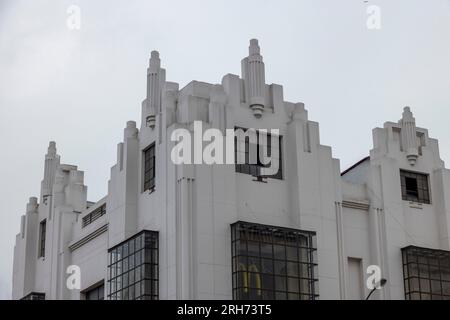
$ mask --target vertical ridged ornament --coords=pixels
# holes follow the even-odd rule
[[[263,58],[260,53],[260,48],[256,39],[250,40],[249,52],[249,56],[242,60],[242,76],[244,80],[247,101],[255,117],[260,118],[264,110],[265,94],[265,68]]]
[[[159,53],[156,51],[152,51],[148,69],[147,70],[147,97],[146,102],[147,108],[146,125],[152,129],[155,127],[156,119],[156,114],[160,112],[161,102],[161,94],[162,84],[165,80],[165,75],[164,71],[160,66],[160,62]]]
[[[56,144],[53,140],[49,144],[48,151],[45,157],[44,172],[44,178],[41,185],[41,192],[43,197],[51,195],[56,172],[58,166],[60,161],[59,157],[56,153]]]
[[[408,161],[411,166],[415,165],[419,155],[418,152],[418,148],[415,119],[409,107],[405,107],[404,110],[401,122],[401,133],[402,141],[404,152],[406,152],[406,156]]]

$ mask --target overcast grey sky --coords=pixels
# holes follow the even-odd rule
[[[116,158],[116,145],[122,137],[122,130],[127,120],[139,120],[141,102],[145,96],[146,70],[151,50],[159,50],[168,80],[178,82],[182,87],[193,79],[218,84],[226,73],[240,74],[240,60],[247,55],[249,38],[258,38],[266,66],[266,81],[283,85],[286,100],[305,103],[311,120],[320,122],[321,143],[332,146],[334,157],[340,158],[342,170],[367,155],[372,146],[371,129],[388,121],[398,121],[405,105],[411,106],[419,126],[429,128],[431,137],[439,138],[442,158],[450,162],[450,0],[380,0],[376,1],[350,0],[237,1],[225,0],[142,1],[80,0],[65,1],[37,0],[32,1],[0,0],[0,185],[2,222],[0,226],[0,298],[10,298],[14,239],[29,196],[38,196],[43,172],[43,160],[49,140],[55,140],[63,162],[78,165],[85,173],[89,200],[95,201],[106,194],[109,171]],[[81,7],[81,30],[71,30],[66,27],[67,9],[72,3]],[[368,30],[366,8],[373,3],[381,8],[381,30]]]

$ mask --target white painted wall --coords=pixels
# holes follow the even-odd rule
[[[450,174],[439,157],[437,140],[429,138],[427,130],[414,127],[409,116],[408,128],[414,128],[420,150],[412,166],[411,161],[413,138],[401,134],[405,122],[387,124],[374,130],[374,147],[370,153],[370,158],[341,177],[339,161],[332,158],[331,148],[320,144],[319,125],[310,121],[303,103],[284,102],[282,86],[264,83],[264,66],[252,67],[251,60],[261,60],[256,42],[252,42],[249,57],[243,60],[244,79],[230,74],[224,76],[220,85],[193,81],[180,90],[178,84],[165,81],[165,70],[160,67],[159,55],[153,51],[148,70],[148,95],[142,104],[142,117],[139,131],[134,121],[127,122],[123,140],[117,147],[117,164],[112,167],[107,196],[88,208],[86,200],[87,188],[83,183],[83,173],[74,166],[61,165],[54,144],[50,144],[46,160],[41,201],[31,199],[24,219],[24,231],[16,237],[13,282],[13,298],[18,299],[33,291],[45,293],[47,299],[80,299],[80,292],[107,278],[107,250],[144,229],[158,231],[160,246],[159,259],[160,299],[232,299],[230,224],[240,220],[317,232],[319,287],[320,299],[351,299],[367,295],[369,291],[365,287],[365,271],[369,265],[378,264],[389,282],[382,291],[375,294],[373,298],[404,299],[400,249],[410,244],[448,250],[450,245]],[[203,128],[232,129],[236,127],[278,129],[283,137],[283,180],[268,179],[267,183],[255,182],[253,177],[235,172],[234,165],[174,165],[169,158],[174,143],[170,141],[170,134],[177,128],[193,129],[192,122],[201,120]],[[432,204],[419,206],[402,200],[399,173],[401,168],[430,174]],[[152,143],[156,144],[156,185],[154,193],[142,192],[142,151]],[[80,265],[82,273],[80,290],[67,290],[65,269],[70,265]],[[47,218],[46,259],[37,259],[36,240],[39,222]],[[107,214],[85,228],[81,226],[81,218],[105,202]],[[401,139],[410,139],[408,150],[402,149],[406,142]],[[43,204],[44,196],[48,196],[47,205]]]

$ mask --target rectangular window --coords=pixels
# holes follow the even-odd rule
[[[401,180],[402,198],[403,200],[416,202],[421,203],[430,204],[429,183],[428,179],[428,175],[424,174],[401,170],[400,173]]]
[[[143,159],[144,163],[143,168],[143,191],[144,191],[148,190],[153,191],[155,187],[155,145],[154,143],[151,145],[143,151]]]
[[[108,298],[111,300],[158,300],[159,290],[158,237],[158,232],[145,230],[109,250],[108,254],[109,258],[108,267]]]
[[[32,292],[30,293],[21,299],[22,300],[45,300],[45,293],[36,292]]]
[[[405,300],[450,300],[450,251],[438,250],[413,246],[409,246],[402,249],[403,272],[404,278]]]
[[[38,257],[45,257],[45,250],[46,232],[46,219],[44,219],[44,220],[40,222],[39,229],[39,246]]]
[[[82,228],[83,228],[90,224],[102,216],[106,214],[106,203],[98,208],[86,215],[82,218]]]
[[[350,300],[360,300],[364,299],[364,279],[362,271],[362,259],[348,257],[348,290]]]
[[[240,128],[235,128],[235,172],[247,174],[258,177],[266,177],[276,179],[282,179],[282,136],[277,137],[277,145],[272,145],[272,135],[268,133],[264,133],[260,130],[248,130]],[[276,173],[270,172],[269,171],[270,166],[278,166]],[[266,161],[263,161],[263,156],[267,157]]]
[[[95,287],[88,290],[84,291],[85,300],[104,300],[104,284],[102,280],[102,283],[99,285],[95,286]]]
[[[314,300],[318,298],[317,257],[315,242],[315,233],[311,232],[257,224],[239,221],[231,226],[232,236],[232,273],[233,299],[240,300]]]

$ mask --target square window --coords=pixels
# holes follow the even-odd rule
[[[277,137],[259,130],[249,130],[235,127],[235,171],[240,173],[277,179],[282,179],[282,136]],[[278,171],[274,173],[273,170],[277,167],[271,168],[274,164],[278,165]]]
[[[428,175],[424,174],[401,170],[400,172],[402,195],[402,199],[407,201],[411,201],[421,203],[430,204],[430,193],[429,188]]]
[[[316,242],[310,241],[315,237],[315,233],[305,231],[288,229],[243,222],[237,222],[231,227],[232,245],[245,250],[232,250],[232,282],[234,299],[300,299],[304,298],[313,299],[317,298],[316,288],[309,284],[318,281],[313,276],[313,266],[316,265],[317,257],[312,254],[307,254],[304,258],[304,262],[298,262],[298,252],[302,250],[307,252],[316,250],[308,245]],[[300,280],[300,275],[305,278]],[[305,239],[300,241],[297,239]]]
[[[444,299],[450,292],[450,286],[447,287],[448,283],[444,279],[450,277],[450,271],[444,266],[440,262],[450,258],[450,251],[439,250],[410,246],[402,249],[402,257],[404,268],[403,268],[405,287],[405,298],[409,300],[414,300],[418,299],[427,300],[431,299],[436,300]],[[448,288],[449,292],[445,292]]]
[[[117,300],[126,299],[138,299],[142,297],[145,292],[151,292],[146,297],[158,300],[158,292],[157,287],[153,286],[153,282],[158,282],[158,253],[157,251],[158,233],[150,231],[143,231],[134,237],[109,250],[110,261],[114,261],[116,257],[123,257],[123,259],[115,263],[108,266],[108,273],[110,276],[108,292],[108,298]],[[143,240],[148,238],[148,242]],[[145,265],[145,261],[150,262]]]

